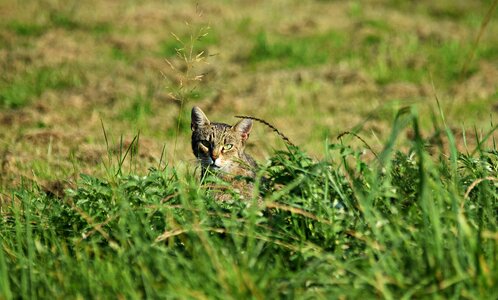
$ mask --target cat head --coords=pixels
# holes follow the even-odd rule
[[[244,165],[245,158],[244,149],[252,127],[252,120],[248,119],[243,119],[232,126],[227,124],[210,122],[202,110],[198,107],[194,106],[191,113],[192,145],[192,149],[194,154],[200,162],[203,170],[209,169],[215,171],[221,171],[227,173],[234,173]]]

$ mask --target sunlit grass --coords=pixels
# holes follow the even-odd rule
[[[0,105],[6,108],[18,108],[27,105],[38,97],[44,92],[50,90],[65,90],[80,87],[85,83],[85,75],[79,71],[77,66],[62,64],[56,68],[46,67],[36,68],[28,70],[20,74],[3,74],[12,78],[0,83]]]
[[[8,12],[0,22],[0,193],[0,298],[200,298],[217,299],[335,298],[368,299],[453,298],[496,299],[498,180],[495,113],[497,94],[493,81],[496,50],[495,23],[491,22],[478,44],[474,44],[484,16],[493,2],[373,1],[335,1],[295,2],[263,1],[260,6],[238,2],[110,2],[102,1],[66,3],[62,1],[0,3],[0,8]],[[247,149],[259,154],[260,170],[254,199],[239,200],[237,190],[227,189],[235,201],[217,202],[208,186],[200,184],[189,142],[190,126],[189,111],[192,104],[201,105],[215,121],[232,122],[234,115],[245,114],[271,121],[299,147],[288,147],[267,128],[256,124]]]
[[[0,253],[1,294],[5,296],[42,297],[196,297],[201,295],[209,298],[286,297],[364,297],[401,298],[450,297],[493,298],[497,296],[492,282],[498,279],[493,271],[498,262],[496,255],[498,176],[496,149],[478,148],[475,156],[468,156],[451,149],[452,156],[441,160],[426,153],[423,138],[416,134],[409,151],[398,151],[393,142],[406,128],[418,131],[416,112],[404,111],[399,113],[393,126],[392,137],[376,160],[363,161],[360,151],[348,145],[348,140],[328,146],[330,160],[314,161],[296,147],[275,153],[261,171],[266,180],[260,193],[266,201],[259,205],[257,200],[219,202],[189,173],[178,175],[174,168],[152,169],[147,174],[112,172],[102,178],[83,174],[77,184],[58,197],[35,185],[25,184],[13,193],[0,227],[2,246]],[[132,154],[124,148],[120,157]]]

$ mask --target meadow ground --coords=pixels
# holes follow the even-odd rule
[[[4,188],[18,182],[21,176],[40,182],[63,180],[73,182],[81,172],[94,173],[100,171],[101,159],[107,152],[102,123],[107,132],[111,149],[119,148],[120,136],[128,144],[140,132],[141,148],[137,157],[141,171],[158,164],[164,147],[164,161],[170,165],[195,164],[189,149],[189,110],[194,104],[202,107],[212,119],[232,123],[238,114],[252,115],[268,120],[314,157],[321,158],[326,139],[333,141],[341,132],[355,130],[378,152],[382,148],[397,110],[410,104],[419,107],[424,134],[434,133],[431,112],[437,112],[436,94],[450,126],[459,139],[463,130],[473,131],[474,126],[480,131],[489,128],[498,109],[497,79],[498,75],[498,27],[495,10],[483,34],[478,34],[493,1],[416,1],[258,1],[204,1],[201,5],[194,1],[69,1],[4,1],[0,3],[0,121],[2,184]],[[189,47],[189,39],[205,32],[206,36],[194,43],[194,54],[204,51],[205,60],[194,64],[190,75],[204,74],[202,81],[187,81],[184,94],[183,113],[179,113],[181,104],[172,97],[186,71],[175,50],[183,47],[173,33]],[[267,159],[274,149],[282,149],[283,143],[265,127],[257,125],[251,137],[249,151],[260,160]],[[177,67],[174,71],[165,59]],[[183,118],[178,128],[178,115]]]
[[[467,298],[494,299],[498,268],[496,116],[498,112],[498,1],[323,1],[95,1],[0,1],[0,211],[1,215],[0,297],[121,297],[236,298],[292,297]],[[247,148],[264,167],[261,173],[269,180],[261,195],[266,201],[263,209],[250,202],[216,203],[192,175],[196,163],[190,149],[190,108],[198,104],[212,120],[233,123],[236,115],[250,115],[269,121],[288,136],[300,149],[288,148],[269,128],[256,123]]]

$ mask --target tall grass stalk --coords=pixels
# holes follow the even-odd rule
[[[182,38],[172,32],[171,34],[178,43],[178,48],[175,48],[178,60],[178,64],[168,59],[165,60],[169,66],[178,76],[178,83],[169,83],[168,88],[170,97],[179,103],[179,109],[175,139],[173,150],[173,157],[176,157],[177,146],[177,142],[184,113],[185,106],[191,99],[191,95],[198,87],[198,83],[203,80],[204,75],[195,69],[200,65],[206,63],[207,56],[205,51],[198,49],[197,45],[200,40],[206,37],[209,34],[210,26],[201,26],[198,28],[186,21],[186,24],[189,29],[190,34],[188,38]],[[202,17],[202,12],[197,7],[197,16]]]

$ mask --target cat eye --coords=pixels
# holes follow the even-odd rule
[[[233,147],[233,145],[231,144],[227,144],[224,146],[224,150],[228,150],[227,151],[232,149]]]

